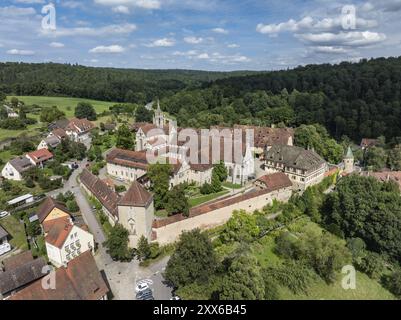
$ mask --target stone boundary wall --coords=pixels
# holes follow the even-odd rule
[[[176,242],[183,231],[189,231],[198,228],[202,230],[213,228],[225,224],[231,217],[234,210],[243,210],[250,212],[263,209],[265,206],[272,203],[274,199],[283,202],[288,201],[292,193],[292,188],[288,187],[277,190],[271,190],[267,189],[249,192],[243,195],[217,201],[191,209],[189,217],[185,217],[182,215],[177,215],[161,220],[155,220],[153,224],[153,240],[162,245]]]

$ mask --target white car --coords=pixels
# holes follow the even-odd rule
[[[2,211],[4,212],[0,212],[0,218],[3,218],[9,215],[10,215],[10,213],[6,211]]]
[[[135,289],[136,293],[137,293],[150,289],[148,284],[146,283],[141,283],[137,284],[137,285]]]
[[[178,296],[175,296],[170,299],[171,300],[178,301],[182,299]]]

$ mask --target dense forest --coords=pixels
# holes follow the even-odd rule
[[[209,88],[216,87],[222,92],[222,96],[233,101],[244,96],[250,92],[261,91],[270,93],[274,95],[281,94],[284,89],[290,93],[297,91],[315,95],[299,95],[292,105],[295,115],[295,125],[304,124],[319,123],[324,125],[332,135],[339,139],[344,134],[358,141],[362,137],[370,137],[375,138],[382,135],[391,138],[401,135],[401,57],[396,58],[382,58],[367,60],[362,60],[358,63],[343,62],[337,65],[310,65],[290,70],[216,80],[213,84],[209,84]]]
[[[188,70],[150,70],[128,69],[96,68],[77,65],[48,63],[38,64],[16,63],[0,63],[0,91],[10,94],[19,95],[44,96],[64,96],[84,98],[107,101],[139,103],[149,102],[157,96],[161,97],[172,94],[186,88],[194,88],[199,87],[204,83],[235,75],[255,74],[251,71],[240,71],[232,73],[226,72],[215,72]]]
[[[8,94],[30,95],[69,96],[120,102],[143,104],[157,97],[162,98],[162,108],[177,118],[179,125],[196,127],[214,125],[231,125],[235,123],[263,125],[284,125],[299,126],[303,124],[320,124],[326,127],[330,135],[339,140],[346,135],[357,143],[362,137],[373,138],[384,136],[389,140],[401,136],[401,57],[362,60],[358,63],[345,62],[335,65],[328,64],[303,66],[294,69],[271,72],[215,72],[180,70],[147,70],[96,68],[64,64],[42,64],[0,63],[0,90]]]

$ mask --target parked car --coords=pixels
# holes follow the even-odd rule
[[[0,218],[3,218],[10,215],[10,213],[6,211],[2,211],[1,213],[0,211]]]
[[[169,300],[172,300],[177,301],[182,299],[178,296],[174,296]]]
[[[152,290],[149,288],[142,291],[141,291],[136,294],[136,298],[141,300],[142,299],[145,297],[150,296],[148,295],[153,296]]]
[[[150,289],[148,284],[146,283],[140,283],[136,286],[135,290],[137,293]]]

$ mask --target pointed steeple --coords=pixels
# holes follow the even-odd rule
[[[354,157],[351,147],[349,145],[347,153],[345,158],[348,159],[353,159]]]

